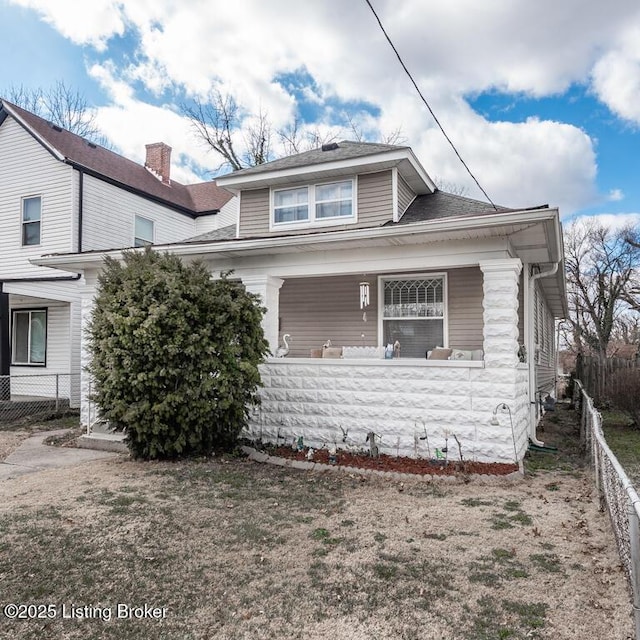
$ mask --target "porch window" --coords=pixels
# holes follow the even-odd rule
[[[445,346],[445,325],[446,309],[445,278],[444,274],[420,277],[384,278],[382,282],[382,306],[383,344],[394,344],[398,341],[401,347],[401,357],[425,358],[427,352],[437,346]]]
[[[135,218],[134,247],[145,247],[153,244],[154,240],[154,222],[136,214]]]
[[[41,197],[30,197],[22,199],[22,245],[25,246],[39,245],[41,241]]]
[[[345,181],[310,185],[294,188],[273,190],[272,195],[272,226],[295,224],[303,226],[334,224],[349,219],[355,218],[354,185],[354,180],[350,179]]]
[[[29,365],[44,366],[46,362],[47,314],[46,308],[38,310],[17,310],[13,312],[12,333],[12,365]]]

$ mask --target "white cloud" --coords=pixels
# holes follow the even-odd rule
[[[302,91],[310,100],[369,102],[380,109],[380,118],[363,117],[364,128],[389,132],[399,127],[429,172],[453,183],[468,185],[472,196],[479,195],[411,87],[365,3],[334,0],[314,3],[285,0],[239,0],[231,5],[221,0],[191,0],[177,4],[174,0],[96,0],[79,4],[70,0],[11,0],[34,9],[73,42],[105,49],[107,61],[93,67],[93,75],[111,90],[113,105],[99,109],[101,123],[122,152],[140,153],[156,127],[196,161],[215,168],[217,161],[194,143],[174,106],[152,107],[137,100],[130,85],[140,82],[146,90],[165,98],[174,89],[203,97],[213,85],[231,93],[251,112],[266,111],[276,129],[291,120],[296,101],[275,78],[304,68],[316,85]],[[638,0],[614,0],[586,3],[582,0],[484,0],[404,0],[379,0],[374,4],[395,44],[462,155],[494,201],[511,206],[524,206],[548,202],[569,213],[598,199],[595,186],[597,168],[593,142],[582,130],[564,123],[531,119],[521,123],[491,122],[471,110],[463,97],[492,89],[541,96],[563,91],[574,82],[592,81],[596,95],[624,118],[640,122],[640,36],[631,26],[640,20]],[[139,46],[121,67],[108,60],[109,39],[126,31]],[[320,126],[326,128],[329,111],[320,114]]]
[[[605,54],[595,65],[592,73],[593,89],[600,99],[621,117],[636,124],[640,124],[640,25],[635,24],[624,30],[620,37],[617,47]]]
[[[113,0],[95,0],[80,2],[73,0],[9,0],[14,4],[27,8],[35,9],[47,23],[51,24],[56,30],[76,44],[86,44],[94,46],[97,50],[104,50],[108,39],[115,35],[123,35],[125,27],[125,20],[122,4]]]
[[[613,201],[615,202],[620,201],[624,199],[624,194],[622,190],[620,189],[613,189],[609,191],[608,199],[609,201]]]
[[[623,229],[627,227],[640,227],[640,213],[619,213],[615,214],[605,213],[599,214],[578,216],[569,221],[569,224],[575,222],[579,224],[593,222],[601,224],[615,232]]]

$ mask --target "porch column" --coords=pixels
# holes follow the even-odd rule
[[[87,433],[90,433],[91,428],[96,421],[97,417],[97,412],[95,403],[89,399],[92,388],[91,375],[86,369],[90,362],[90,353],[88,349],[88,338],[86,334],[87,327],[95,304],[95,285],[87,283],[81,290],[80,317],[80,394],[80,419],[81,425],[87,429]]]
[[[2,285],[0,282],[0,401],[5,400],[10,400],[10,354],[9,307],[9,295],[2,292]]]
[[[276,351],[279,345],[279,291],[284,281],[283,279],[269,275],[256,275],[254,276],[243,276],[242,281],[247,291],[259,295],[262,305],[267,308],[264,317],[263,315],[262,325],[265,337],[268,342],[272,355]]]
[[[518,259],[504,259],[480,262],[479,266],[483,274],[483,317],[484,322],[483,337],[484,360],[486,368],[499,367],[516,367],[518,363],[518,282],[523,263]]]

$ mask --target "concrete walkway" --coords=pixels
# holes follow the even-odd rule
[[[0,462],[0,481],[11,478],[48,469],[74,466],[90,461],[117,457],[117,453],[102,451],[45,445],[44,442],[48,437],[67,433],[67,428],[39,433],[24,440],[19,447],[8,456],[5,460]]]

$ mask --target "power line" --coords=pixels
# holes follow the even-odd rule
[[[429,111],[431,115],[447,141],[464,167],[475,183],[491,205],[498,211],[497,207],[486,192],[461,156],[454,144],[447,134],[428,102],[422,93],[416,82],[404,62],[395,46],[386,31],[377,13],[369,0],[365,0],[376,19],[384,35],[399,61],[402,67],[412,83],[421,99]]]

